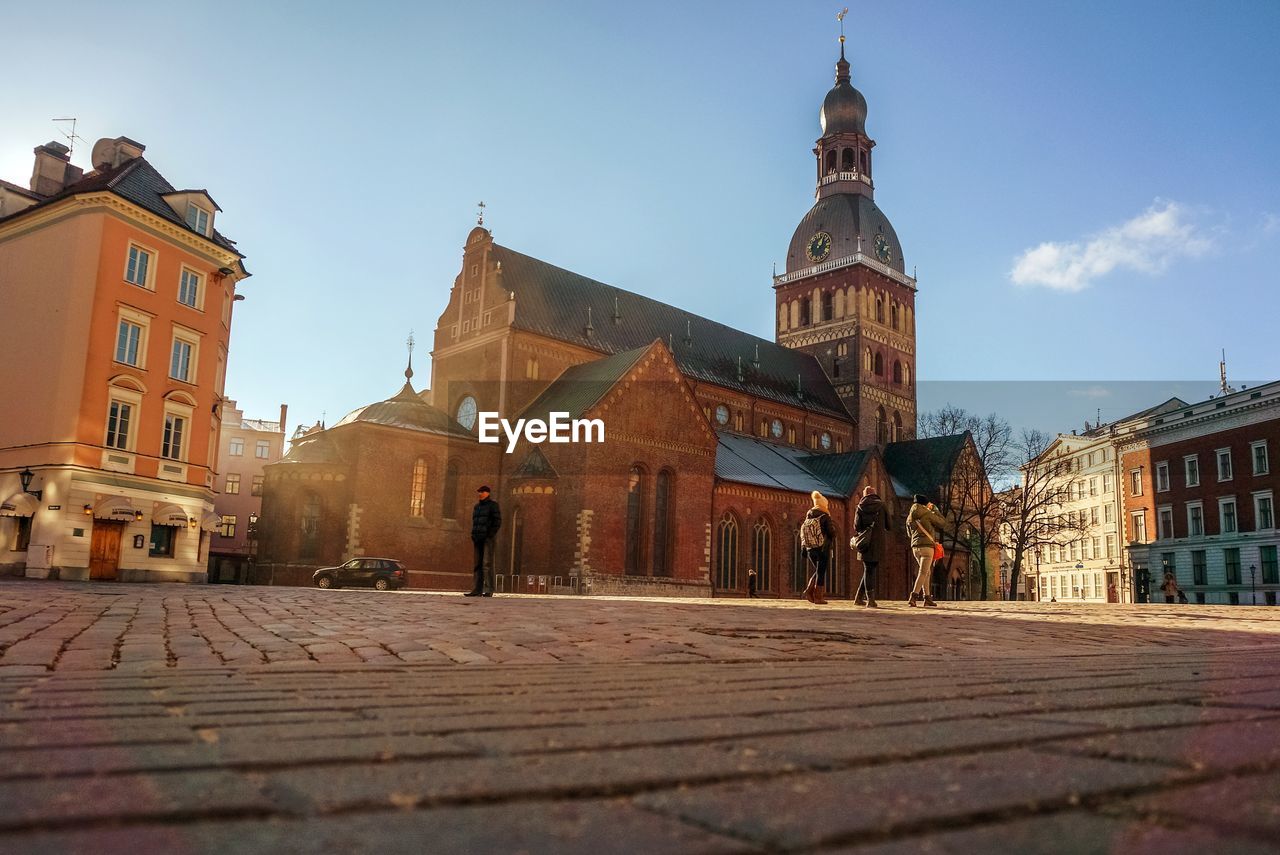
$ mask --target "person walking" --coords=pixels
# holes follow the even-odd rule
[[[878,608],[874,594],[878,566],[885,556],[888,527],[891,523],[887,507],[871,485],[864,488],[862,497],[856,509],[854,524],[855,534],[851,541],[851,547],[857,551],[858,558],[864,566],[863,586],[865,590],[867,608]]]
[[[748,594],[749,598],[755,598],[757,594],[758,579],[756,571],[753,569],[749,569],[747,582]]]
[[[814,571],[803,593],[806,599],[815,604],[827,604],[825,597],[827,574],[831,552],[831,547],[836,535],[835,529],[830,517],[828,500],[818,490],[811,493],[813,504],[801,525],[800,534],[801,546],[809,563],[813,566]]]
[[[492,562],[497,533],[501,525],[501,516],[499,503],[490,498],[490,488],[486,485],[477,489],[479,498],[473,509],[471,536],[473,544],[475,561],[473,570],[474,580],[472,590],[463,596],[493,596],[494,578]]]
[[[1175,604],[1180,590],[1177,584],[1175,576],[1172,572],[1166,570],[1161,588],[1164,595],[1166,604]]]
[[[933,607],[937,606],[929,591],[933,563],[940,533],[946,525],[946,519],[938,514],[933,504],[923,494],[916,494],[907,518],[907,532],[910,538],[912,551],[918,562],[918,574],[908,601],[909,607],[914,607],[922,600],[925,607]]]

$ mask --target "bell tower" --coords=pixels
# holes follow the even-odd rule
[[[784,346],[804,350],[819,360],[851,414],[857,419],[858,448],[915,437],[916,422],[915,277],[906,275],[900,242],[888,218],[875,204],[871,155],[875,144],[866,131],[867,103],[852,83],[842,32],[834,85],[824,98],[820,113],[821,134],[813,151],[816,163],[815,203],[796,228],[788,249],[785,273],[775,275],[776,340]]]

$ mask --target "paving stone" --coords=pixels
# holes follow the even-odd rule
[[[1165,790],[1155,794],[1139,796],[1114,805],[1117,813],[1136,813],[1174,824],[1190,821],[1213,826],[1220,830],[1230,831],[1243,828],[1268,836],[1271,841],[1280,840],[1280,772],[1221,778],[1202,784]]]
[[[1202,726],[1161,728],[1134,732],[1112,733],[1081,739],[1065,740],[1056,744],[1055,749],[1074,753],[1125,759],[1136,759],[1183,765],[1197,769],[1211,769],[1225,771],[1244,770],[1280,763],[1280,718],[1207,724]]]

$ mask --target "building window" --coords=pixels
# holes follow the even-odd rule
[[[1109,560],[1115,557],[1116,543],[1116,535],[1112,534],[1108,534],[1106,537],[1106,556]]]
[[[1220,516],[1220,533],[1225,534],[1234,533],[1238,530],[1236,501],[1234,497],[1228,497],[1218,499]]]
[[[442,515],[443,519],[456,519],[457,492],[459,477],[458,465],[454,462],[450,462],[446,467],[443,489]]]
[[[1255,530],[1259,531],[1275,528],[1272,492],[1267,492],[1254,494]]]
[[[1103,493],[1105,494],[1113,492],[1113,481],[1111,473],[1104,473],[1102,477],[1102,485]]]
[[[1169,468],[1167,462],[1161,462],[1156,464],[1156,492],[1166,492],[1170,490]]]
[[[1131,518],[1133,533],[1133,542],[1138,543],[1147,543],[1147,536],[1145,524],[1145,511],[1132,512]]]
[[[1090,496],[1098,496],[1098,481],[1097,477],[1091,477],[1089,480],[1089,492]]]
[[[411,517],[425,517],[425,505],[427,478],[427,461],[425,457],[419,457],[415,462],[412,474],[409,508]]]
[[[237,437],[232,437],[229,442],[229,456],[243,456],[244,448],[244,442],[243,438]]]
[[[1253,475],[1263,475],[1269,473],[1269,463],[1267,442],[1264,440],[1251,443]]]
[[[1185,486],[1190,487],[1200,486],[1200,479],[1198,461],[1198,456],[1191,455],[1184,458]]]
[[[1114,516],[1114,507],[1110,503],[1103,506],[1103,523],[1109,523],[1113,522]]]
[[[170,377],[183,382],[191,382],[193,371],[194,343],[175,337],[172,344],[170,372]]]
[[[230,495],[237,495],[240,493],[241,477],[239,473],[229,473],[225,476],[224,489],[224,493]]]
[[[210,216],[208,211],[190,202],[187,207],[186,220],[187,224],[194,230],[205,236],[209,236],[209,222]]]
[[[884,302],[882,298],[876,297],[875,310],[876,321],[880,323],[884,323],[885,319],[884,306]]]
[[[1226,572],[1226,584],[1231,585],[1241,585],[1240,549],[1237,547],[1233,547],[1224,549],[1224,561]]]
[[[268,459],[270,451],[270,444],[268,440],[256,440],[255,457],[261,459]]]
[[[726,512],[719,523],[717,533],[716,589],[721,591],[736,590],[738,586],[738,524],[731,512]]]
[[[671,576],[671,567],[672,498],[671,491],[672,473],[668,470],[663,470],[658,473],[656,480],[654,506],[653,571],[653,576]]]
[[[264,475],[259,474],[252,477],[251,486],[251,496],[262,496],[264,487],[265,477]]]
[[[150,532],[149,553],[150,557],[172,557],[174,553],[175,527],[158,525],[153,523]]]
[[[1173,512],[1171,506],[1165,506],[1157,509],[1157,539],[1162,540],[1174,538],[1173,521]]]
[[[899,360],[895,360],[893,365],[892,374],[892,380],[894,384],[902,384],[903,380],[902,365]]]
[[[130,446],[130,440],[133,409],[131,404],[112,399],[110,400],[105,443],[107,447],[123,450],[128,450]]]
[[[526,379],[531,379],[535,380],[539,379],[539,362],[537,358],[529,358],[526,362]]]
[[[1216,453],[1218,480],[1223,481],[1231,480],[1233,476],[1232,469],[1231,451],[1229,447],[1223,449],[1218,449]]]
[[[139,366],[140,347],[143,329],[140,325],[121,319],[119,323],[115,355],[115,361],[134,366]]]
[[[771,540],[771,530],[767,521],[762,518],[753,529],[753,548],[752,559],[757,578],[757,590],[771,590],[772,586],[771,569],[772,565]]]
[[[1142,469],[1135,469],[1130,471],[1131,485],[1131,496],[1142,496]]]
[[[1198,537],[1204,535],[1203,518],[1203,506],[1201,502],[1187,503],[1188,537]]]
[[[1273,585],[1280,584],[1280,566],[1277,562],[1277,545],[1261,546],[1260,553],[1260,559],[1263,583]]]
[[[642,533],[644,514],[643,504],[645,485],[644,470],[637,465],[630,468],[626,508],[625,553],[625,572],[629,575],[643,575],[643,562]]]
[[[896,330],[899,328],[899,310],[898,306],[895,302],[891,307],[891,327]]]
[[[178,302],[192,308],[199,308],[199,304],[201,277],[195,272],[185,267],[181,269],[178,296]]]
[[[319,547],[319,540],[321,509],[319,498],[315,494],[307,493],[301,507],[299,520],[300,528],[299,557],[307,559],[316,557]]]
[[[829,291],[823,293],[821,300],[822,318],[823,321],[831,321],[834,317],[833,294]]]
[[[221,515],[221,523],[220,536],[226,538],[234,538],[236,531],[237,515]]]
[[[186,422],[184,417],[171,413],[166,413],[161,448],[161,456],[173,460],[183,460],[183,444]]]
[[[135,245],[130,245],[128,252],[128,257],[125,275],[126,281],[144,288],[149,288],[152,257],[151,253]]]
[[[873,372],[878,376],[884,376],[884,360],[881,353],[878,352],[874,354],[873,361]]]
[[[1203,550],[1196,550],[1191,553],[1193,584],[1199,586],[1203,586],[1207,584],[1207,571],[1206,552]]]

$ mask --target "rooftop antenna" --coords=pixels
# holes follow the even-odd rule
[[[477,211],[477,226],[483,226],[484,222],[484,214],[485,204],[482,200],[478,202]]]
[[[80,136],[76,133],[76,125],[77,119],[73,117],[55,118],[51,120],[55,123],[63,123],[70,122],[71,124],[69,132],[65,127],[58,127],[59,132],[67,139],[69,144],[68,157],[73,153],[76,141],[85,142],[84,138]]]

